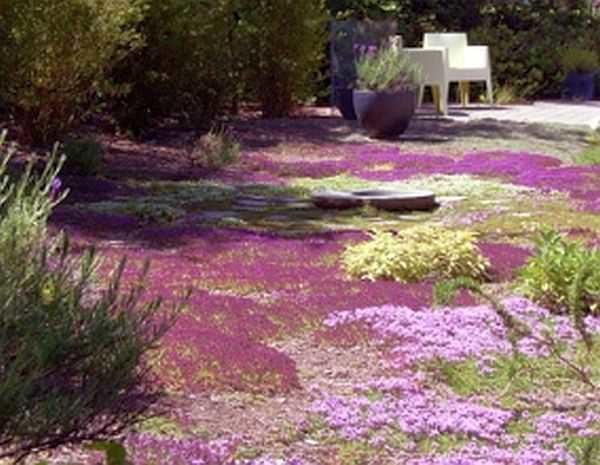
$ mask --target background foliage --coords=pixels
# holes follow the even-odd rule
[[[37,142],[52,142],[67,131],[86,114],[95,98],[109,90],[107,77],[110,69],[132,50],[142,45],[142,38],[135,26],[142,19],[143,7],[142,0],[0,0],[0,99],[10,106],[27,139]]]
[[[209,127],[218,115],[236,112],[240,103],[257,104],[267,118],[288,115],[295,104],[328,92],[322,71],[327,68],[328,19],[385,19],[397,28],[407,46],[419,46],[425,31],[468,31],[471,43],[490,44],[496,88],[508,90],[517,97],[557,97],[566,70],[560,65],[559,51],[570,45],[592,48],[600,46],[600,18],[592,16],[588,0],[533,0],[529,1],[455,0],[185,0],[0,0],[0,105],[17,119],[27,140],[45,143],[64,137],[75,124],[100,105],[110,110],[121,127],[139,132],[156,118],[171,116],[197,127]]]
[[[264,115],[279,117],[288,114],[295,103],[313,96],[318,78],[318,70],[324,55],[327,36],[327,16],[323,0],[281,0],[274,2],[270,0],[257,0],[245,3],[245,7],[241,9],[241,22],[246,29],[248,47],[244,54],[248,60],[244,68],[250,84],[250,94],[256,96],[261,105]]]
[[[489,45],[493,63],[493,75],[497,87],[510,86],[519,97],[558,97],[564,73],[559,64],[558,50],[567,45],[585,40],[588,47],[600,47],[600,18],[592,16],[588,0],[545,0],[517,1],[471,0],[328,0],[328,6],[332,14],[338,18],[361,17],[396,19],[398,23],[398,30],[407,46],[420,46],[424,32],[463,31],[468,32],[470,43]]]
[[[115,70],[114,80],[130,90],[115,104],[116,115],[121,125],[136,132],[147,126],[152,118],[175,114],[197,124],[205,123],[218,115],[237,93],[237,81],[238,55],[234,45],[242,42],[235,14],[237,2],[230,0],[214,0],[209,3],[201,0],[146,0],[145,16],[139,27],[139,31],[145,42],[144,46],[131,55]]]

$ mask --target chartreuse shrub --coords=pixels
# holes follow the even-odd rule
[[[567,239],[555,231],[550,230],[541,233],[536,242],[535,254],[520,272],[521,287],[524,294],[548,308],[558,312],[566,312],[576,315],[591,313],[600,313],[600,249],[590,249],[578,241]]]
[[[41,175],[35,175],[31,163],[19,180],[12,181],[5,175],[8,157],[3,157],[0,175],[0,458],[21,459],[32,453],[82,441],[107,439],[143,418],[162,393],[150,383],[143,358],[169,326],[170,318],[158,315],[160,300],[141,302],[143,281],[131,283],[127,290],[120,287],[124,262],[116,269],[106,286],[99,286],[95,277],[98,261],[92,249],[78,256],[71,253],[65,236],[50,237],[45,228],[51,209],[64,197],[57,192],[56,176],[62,162],[52,155]]]
[[[0,97],[12,110],[26,137],[36,142],[51,142],[65,132],[89,110],[95,97],[110,90],[118,90],[109,86],[107,78],[109,70],[125,56],[142,44],[142,38],[136,28],[143,15],[143,0],[0,0]]]
[[[481,254],[476,244],[476,234],[472,232],[452,230],[441,227],[422,225],[395,232],[373,232],[371,240],[348,247],[342,256],[344,267],[350,275],[363,279],[375,280],[381,278],[404,282],[416,281],[429,277],[442,277],[446,278],[462,276],[481,278],[489,264]]]

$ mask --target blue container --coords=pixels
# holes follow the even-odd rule
[[[562,98],[581,100],[585,101],[594,99],[595,94],[595,82],[596,72],[581,73],[575,72],[571,72],[567,74],[563,84]]]

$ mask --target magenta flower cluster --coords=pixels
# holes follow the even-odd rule
[[[376,448],[385,443],[387,436],[400,432],[407,438],[400,447],[406,455],[403,463],[414,465],[510,465],[576,465],[576,458],[565,445],[570,437],[591,438],[597,436],[600,425],[600,411],[592,409],[582,413],[575,411],[555,412],[550,409],[541,413],[532,406],[532,411],[514,411],[501,407],[497,399],[483,395],[461,397],[431,379],[428,371],[422,369],[422,363],[437,360],[457,362],[473,359],[488,370],[498,356],[509,354],[511,347],[505,327],[493,309],[485,305],[457,308],[423,309],[419,311],[389,305],[334,313],[325,321],[329,326],[336,327],[361,322],[370,328],[373,342],[390,355],[390,368],[398,375],[368,380],[354,387],[353,394],[332,394],[319,389],[312,409],[342,440],[367,441]],[[522,298],[504,299],[503,304],[510,314],[526,324],[532,331],[532,337],[523,337],[518,344],[519,350],[528,357],[547,357],[549,349],[539,341],[547,331],[552,331],[558,341],[570,346],[581,338],[569,318],[553,315],[548,311]],[[419,454],[418,442],[426,438],[434,441],[442,436],[458,440],[458,446],[445,453]],[[593,334],[600,334],[600,317],[587,317],[586,323]],[[520,433],[511,433],[510,424],[525,420],[531,425]]]
[[[391,346],[390,353],[395,367],[403,367],[438,359],[454,362],[459,362],[474,358],[483,359],[486,355],[491,356],[511,353],[512,348],[507,338],[507,330],[501,319],[493,309],[486,305],[471,307],[443,308],[419,311],[391,305],[381,306],[334,313],[325,320],[325,324],[331,327],[361,322],[367,325],[376,334],[381,345]],[[558,340],[567,343],[578,342],[581,338],[569,317],[557,316],[523,298],[515,297],[504,300],[503,304],[509,313],[527,325],[531,330],[531,336],[522,338],[518,343],[519,349],[524,355],[535,357],[548,356],[548,348],[543,342],[544,334],[550,330],[555,332]],[[586,321],[591,333],[600,332],[600,318],[589,316]]]

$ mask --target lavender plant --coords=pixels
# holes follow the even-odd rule
[[[110,438],[132,425],[149,412],[162,395],[159,387],[150,383],[149,372],[143,360],[145,355],[170,326],[171,316],[159,314],[160,300],[142,301],[144,272],[126,290],[122,289],[123,261],[114,271],[106,286],[98,287],[95,274],[99,261],[93,249],[79,256],[72,254],[67,236],[50,237],[45,226],[53,207],[64,198],[67,192],[59,193],[60,185],[56,176],[64,160],[54,153],[49,159],[42,173],[36,176],[33,164],[29,164],[21,178],[15,181],[5,175],[10,154],[4,156],[0,170],[0,459],[21,460],[33,453],[88,440]]]
[[[376,91],[393,91],[407,89],[413,90],[419,85],[422,80],[422,71],[419,65],[411,61],[409,55],[400,48],[392,45],[379,48],[374,47],[370,47],[360,54],[356,61],[357,81],[357,89]]]

